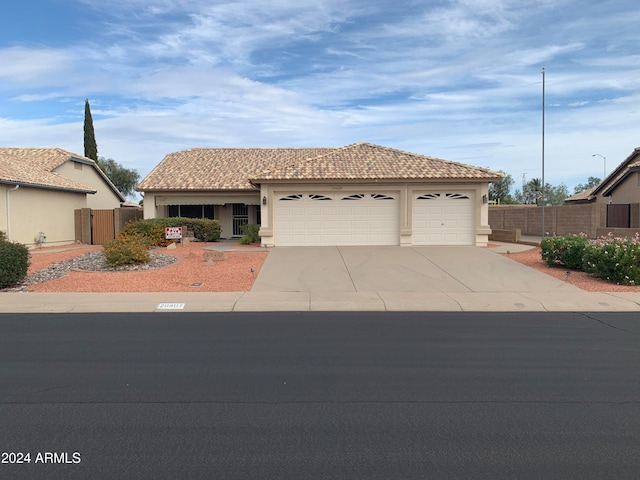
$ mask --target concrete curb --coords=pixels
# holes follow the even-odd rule
[[[441,292],[431,293],[409,292],[240,292],[206,293],[179,292],[173,293],[0,293],[0,313],[78,313],[101,312],[171,312],[294,311],[445,311],[490,312],[504,311],[519,312],[529,311],[588,312],[603,311],[640,312],[640,293],[571,292],[556,291],[552,292]]]

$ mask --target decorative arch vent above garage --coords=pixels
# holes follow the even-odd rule
[[[276,196],[275,215],[275,229],[276,245],[288,246],[357,245],[399,245],[399,194],[383,192],[364,192],[350,193],[318,192],[316,193],[287,193]]]

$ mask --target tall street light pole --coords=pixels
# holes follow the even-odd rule
[[[546,68],[542,67],[542,168],[541,191],[541,197],[542,209],[541,213],[542,219],[542,240],[545,236],[545,69]]]
[[[592,157],[597,157],[595,156],[601,157],[604,161],[604,167],[603,176],[603,180],[605,179],[607,174],[606,173],[606,157],[600,154],[593,154]]]

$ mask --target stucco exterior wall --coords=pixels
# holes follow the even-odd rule
[[[640,202],[640,172],[631,172],[615,189],[610,196],[604,197],[602,195],[598,195],[597,202],[601,203],[626,204],[636,203]]]
[[[112,209],[120,207],[121,200],[111,187],[97,171],[92,165],[82,163],[71,160],[66,162],[53,171],[58,174],[66,178],[76,181],[97,191],[96,193],[87,195],[87,207],[95,209]]]
[[[13,190],[13,186],[0,185],[0,229],[8,233],[10,240],[19,242],[31,247],[37,246],[36,238],[41,231],[46,237],[46,245],[58,245],[75,243],[74,210],[86,207],[86,194],[24,187]],[[8,195],[10,203],[7,205],[7,190],[11,190]]]

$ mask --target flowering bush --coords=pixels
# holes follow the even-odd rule
[[[589,242],[584,249],[583,260],[583,271],[618,284],[633,285],[640,285],[640,238],[637,233],[633,239],[618,238],[610,235]]]
[[[590,242],[585,233],[578,234],[580,235],[557,236],[545,237],[541,243],[541,251],[542,259],[550,266],[560,266],[572,269],[581,269],[583,264],[583,255],[585,246]]]
[[[119,236],[104,246],[104,254],[108,265],[114,266],[140,264],[150,262],[150,257],[148,251],[148,246],[145,238],[139,235],[127,233]]]

